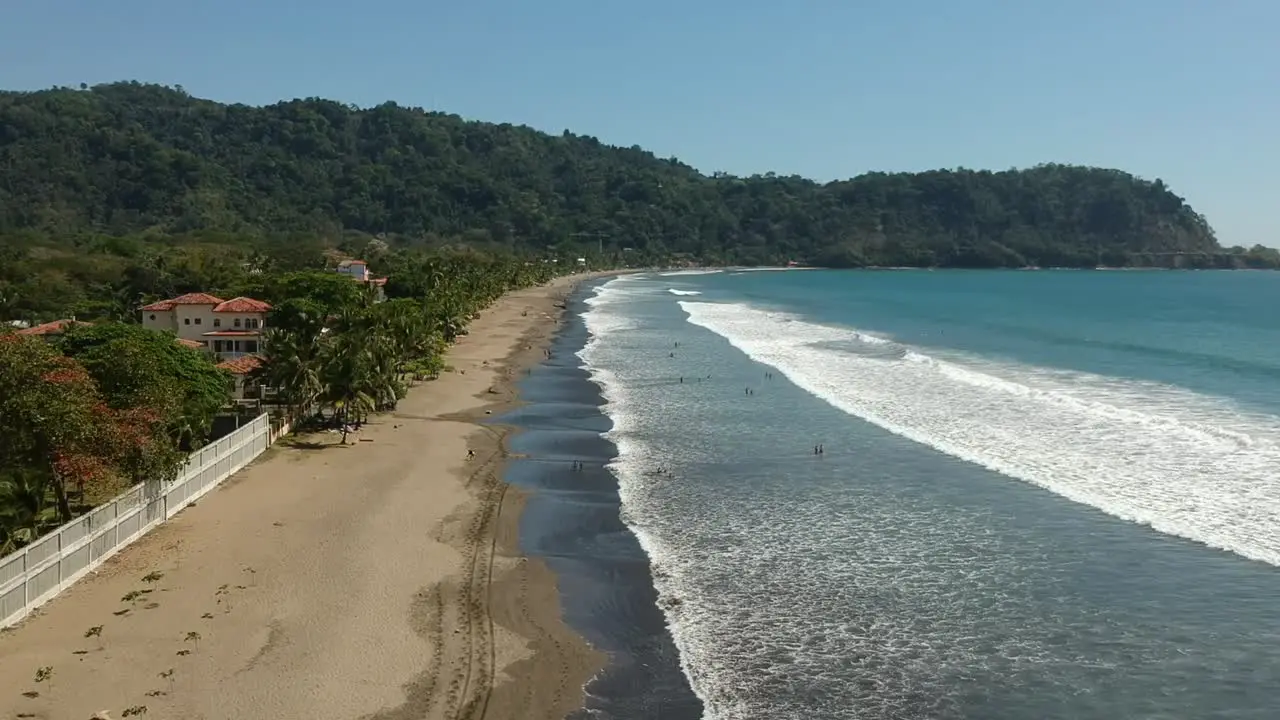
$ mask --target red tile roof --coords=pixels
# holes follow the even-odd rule
[[[345,260],[339,263],[339,267],[345,267],[355,265],[367,265],[367,261],[357,260]]]
[[[261,357],[256,355],[246,355],[235,359],[229,360],[219,363],[216,367],[226,370],[234,374],[242,375],[250,373],[261,366],[263,361]]]
[[[181,338],[176,338],[176,344],[193,349],[204,349],[206,345],[200,342]]]
[[[19,330],[18,329],[17,334],[24,335],[36,335],[45,336],[62,334],[68,326],[79,325],[87,325],[90,323],[68,319],[62,319]]]
[[[203,337],[248,337],[262,335],[261,330],[219,330],[202,333]]]
[[[241,296],[219,303],[213,310],[213,312],[253,313],[267,312],[272,309],[271,305],[263,301]]]
[[[141,310],[148,311],[166,311],[171,310],[178,305],[220,305],[223,300],[207,293],[188,293],[171,299],[159,301],[142,307]]]

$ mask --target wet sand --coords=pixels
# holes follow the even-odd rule
[[[589,339],[583,316],[595,282],[585,283],[568,301],[568,312],[551,346],[552,357],[534,367],[520,382],[521,405],[501,419],[519,428],[510,443],[513,454],[503,478],[518,488],[530,490],[521,522],[521,548],[531,557],[543,557],[556,575],[565,619],[595,647],[608,653],[609,663],[587,686],[586,706],[568,716],[574,720],[630,720],[641,717],[668,720],[699,720],[703,715],[703,704],[694,694],[680,664],[680,657],[659,606],[649,557],[623,519],[618,481],[608,466],[618,455],[616,446],[602,434],[612,429],[612,421],[603,413],[604,397],[577,355]],[[581,463],[579,471],[567,471],[575,461]]]
[[[312,436],[274,448],[179,516],[149,534],[13,629],[0,633],[0,717],[87,718],[102,710],[119,719],[127,708],[146,707],[146,717],[203,718],[558,719],[583,704],[582,685],[604,665],[604,657],[564,624],[555,578],[541,560],[520,557],[517,540],[524,495],[502,483],[506,430],[487,422],[515,405],[514,377],[544,358],[563,300],[580,276],[508,295],[486,311],[448,355],[453,371],[415,388],[394,413],[379,416],[342,447],[335,433]],[[33,682],[40,667],[52,667],[50,681]],[[101,638],[83,637],[93,626],[102,626]]]

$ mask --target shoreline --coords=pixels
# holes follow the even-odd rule
[[[0,634],[0,710],[6,716],[41,718],[84,717],[106,710],[116,719],[128,708],[146,707],[149,715],[201,718],[280,717],[404,719],[417,718],[561,718],[584,704],[584,684],[604,666],[604,656],[563,622],[557,578],[542,559],[520,554],[519,533],[527,495],[503,481],[513,426],[486,422],[520,406],[516,383],[556,337],[570,292],[600,274],[585,274],[510,293],[485,310],[447,356],[454,372],[415,387],[395,411],[377,416],[345,447],[324,433],[276,446],[196,504],[136,542],[18,625]],[[32,678],[40,667],[53,667],[53,681],[37,685]],[[84,637],[95,626],[104,626],[98,639]]]
[[[602,280],[580,284],[568,301],[565,316],[551,344],[551,355],[520,380],[521,404],[499,420],[520,428],[512,437],[513,456],[504,475],[510,484],[529,491],[521,531],[521,547],[528,556],[542,557],[556,576],[565,621],[596,647],[608,653],[608,663],[587,684],[586,704],[568,716],[573,720],[654,717],[670,720],[700,720],[704,708],[690,687],[655,588],[651,560],[629,525],[623,520],[619,482],[610,466],[618,459],[618,448],[605,434],[613,427],[603,390],[578,354],[590,339],[584,316],[591,308],[586,303]]]

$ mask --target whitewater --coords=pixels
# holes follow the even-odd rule
[[[1163,383],[1057,368],[900,339],[892,332],[859,328],[849,300],[823,297],[853,322],[833,323],[764,305],[797,286],[799,294],[841,278],[817,273],[793,280],[712,274],[674,286],[666,276],[630,276],[596,287],[583,317],[589,340],[578,354],[604,399],[623,519],[646,552],[682,670],[711,720],[842,718],[1038,720],[1092,717],[1253,718],[1280,700],[1267,678],[1279,673],[1280,621],[1271,609],[1280,561],[1280,417],[1232,400]],[[825,441],[827,454],[820,463],[804,447]]]
[[[1280,565],[1280,418],[1245,412],[1228,403],[1166,386],[968,358],[941,359],[906,347],[897,358],[874,352],[874,347],[891,341],[852,329],[826,326],[740,304],[682,302],[691,323],[711,330],[756,361],[770,365],[800,387],[845,412],[924,445],[1091,506],[1118,517],[1274,565]]]

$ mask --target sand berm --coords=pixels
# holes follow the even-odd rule
[[[127,709],[146,707],[145,718],[222,719],[391,720],[557,720],[583,702],[582,685],[604,664],[604,658],[564,625],[554,578],[542,562],[521,557],[516,544],[521,494],[501,481],[506,430],[481,423],[515,403],[514,378],[544,357],[544,348],[556,330],[564,299],[583,275],[507,294],[475,320],[447,357],[453,370],[414,388],[394,413],[377,416],[344,447],[332,432],[279,444],[187,510],[126,549],[16,627],[0,634],[0,716],[84,720],[102,711],[115,720]],[[36,671],[52,667],[51,677],[37,684]],[[95,626],[102,626],[100,637],[84,637]]]

